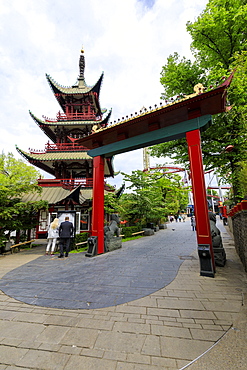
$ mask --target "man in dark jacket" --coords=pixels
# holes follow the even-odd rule
[[[63,258],[64,256],[64,246],[66,250],[65,257],[69,257],[68,256],[70,249],[70,241],[73,236],[74,230],[74,228],[72,222],[69,221],[69,217],[65,217],[65,221],[61,223],[59,228],[60,248],[60,256],[59,254],[58,258]]]

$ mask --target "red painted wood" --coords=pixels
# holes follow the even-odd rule
[[[84,113],[85,112],[80,113],[74,112],[76,113],[71,113],[66,111],[66,114],[62,113],[59,111],[57,114],[56,118],[51,118],[44,116],[43,117],[45,120],[45,122],[51,122],[70,121],[74,121],[72,120],[79,121],[77,120],[86,121],[99,121],[102,119],[102,115],[97,116],[92,112],[88,111],[90,112]]]
[[[92,235],[98,237],[98,254],[104,253],[104,156],[98,156],[93,158],[93,199],[92,222]]]
[[[192,188],[194,203],[194,207],[196,222],[196,228],[198,245],[201,244],[205,244],[210,245],[210,249],[213,267],[215,271],[214,256],[210,227],[206,194],[206,190],[203,167],[201,145],[200,130],[194,130],[186,133],[186,137],[188,146],[188,150],[190,162],[191,177],[192,183]]]
[[[226,101],[226,88],[230,85],[233,75],[231,75],[223,84],[212,90],[200,94],[187,99],[182,99],[177,102],[160,107],[153,108],[148,112],[142,113],[134,112],[129,116],[123,117],[123,121],[115,123],[107,128],[107,130],[102,130],[79,139],[77,142],[85,146],[89,149],[93,149],[101,146],[108,145],[127,138],[131,138],[145,133],[154,131],[186,121],[193,118],[220,113],[225,111]],[[124,131],[125,135],[121,135]]]
[[[242,208],[242,210],[247,210],[247,200],[242,200],[241,204]]]

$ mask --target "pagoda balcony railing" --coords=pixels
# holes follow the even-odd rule
[[[89,150],[85,147],[77,144],[73,142],[74,143],[57,143],[55,144],[51,143],[47,143],[45,146],[45,150],[48,151],[65,151],[63,150],[70,151],[87,151]]]
[[[31,154],[44,154],[48,152],[59,151],[88,151],[88,149],[86,147],[78,145],[75,143],[56,143],[56,144],[48,142],[45,146],[45,149],[41,150],[31,149],[29,148],[30,155]]]
[[[69,113],[65,114],[65,113],[58,112],[56,118],[49,118],[43,115],[42,117],[44,118],[46,122],[51,122],[70,121],[99,121],[102,119],[102,115],[98,116],[94,115],[96,114],[88,113],[79,113],[77,112],[73,113]]]
[[[38,182],[39,185],[45,187],[52,187],[63,186],[67,187],[69,189],[73,189],[81,185],[82,188],[93,188],[93,178],[70,178],[66,179],[63,178],[59,179],[39,179]],[[104,181],[104,189],[110,191],[115,191],[115,188],[110,186]]]
[[[93,188],[93,178],[71,178],[69,179],[58,179],[60,180],[62,184],[69,186],[72,188],[74,188],[80,185],[85,188]],[[106,181],[104,181],[104,189],[110,191],[114,192],[115,190],[115,188],[108,185]]]
[[[70,186],[74,188],[80,185],[83,187],[90,188],[94,187],[93,186],[93,178],[70,178],[68,179],[58,179],[62,184]]]

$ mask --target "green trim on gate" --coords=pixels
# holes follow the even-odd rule
[[[164,142],[175,140],[180,138],[185,137],[186,132],[191,131],[198,129],[206,128],[212,123],[212,119],[211,115],[206,115],[199,117],[185,121],[159,129],[139,135],[113,143],[106,145],[101,146],[97,148],[89,150],[87,154],[93,157],[103,155],[106,157],[110,157],[114,155],[123,153],[145,147],[150,146]]]

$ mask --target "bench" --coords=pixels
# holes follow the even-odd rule
[[[77,250],[78,250],[78,246],[83,245],[89,243],[86,241],[78,243],[75,244]]]
[[[78,250],[78,246],[82,245],[87,244],[87,241],[83,241],[85,242],[76,243],[75,245],[77,250]],[[133,233],[132,232],[132,236],[140,234],[143,234],[144,232],[144,230],[141,231]],[[122,235],[119,235],[120,237],[124,237],[123,233]]]
[[[19,251],[20,251],[20,247],[23,245],[25,245],[31,243],[35,241],[35,239],[34,239],[21,243],[13,245],[12,245],[9,247],[11,252],[11,255],[17,248],[18,250]]]
[[[134,235],[143,234],[144,232],[144,230],[138,232],[132,233],[133,237]]]
[[[134,236],[139,234],[143,234],[144,232],[144,230],[137,232],[131,234],[131,236]],[[124,237],[124,234],[122,234],[118,236],[123,237]]]

